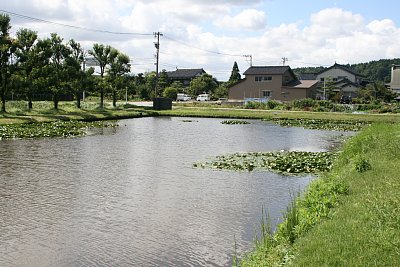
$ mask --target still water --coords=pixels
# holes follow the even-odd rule
[[[311,181],[311,176],[287,177],[268,172],[233,172],[191,168],[192,164],[222,154],[238,152],[285,150],[323,151],[329,148],[342,133],[294,128],[283,128],[268,122],[254,121],[248,125],[223,125],[220,119],[192,119],[188,122],[181,118],[143,118],[120,121],[118,128],[97,130],[87,137],[20,140],[0,140],[0,266],[40,267],[51,266],[230,266],[236,239],[239,254],[251,248],[254,235],[260,221],[262,206],[268,211],[274,225],[280,220],[293,192],[301,190]]]

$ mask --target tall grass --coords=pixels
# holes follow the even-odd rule
[[[346,144],[344,149],[331,172],[312,182],[304,194],[293,201],[286,212],[284,222],[279,225],[277,230],[272,236],[267,233],[267,238],[274,241],[264,246],[257,242],[253,251],[243,257],[240,266],[400,266],[400,176],[398,171],[400,167],[400,124],[375,124],[369,128],[365,129]]]

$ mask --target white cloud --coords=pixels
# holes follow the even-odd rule
[[[362,15],[338,8],[328,8],[309,15],[309,24],[304,27],[304,22],[290,22],[274,27],[266,25],[269,10],[260,10],[260,0],[247,1],[243,0],[230,1],[158,0],[84,0],[15,0],[2,2],[2,9],[24,15],[65,24],[109,31],[124,32],[151,33],[159,30],[165,34],[161,39],[160,67],[168,70],[178,67],[202,67],[222,80],[228,78],[234,61],[237,61],[242,72],[249,66],[243,54],[252,54],[254,65],[279,65],[282,57],[289,57],[288,64],[292,67],[304,66],[310,63],[329,66],[336,61],[342,63],[355,63],[386,58],[399,57],[400,45],[400,28],[390,19],[367,21]],[[20,27],[27,27],[37,31],[43,37],[55,31],[66,40],[73,38],[90,48],[94,42],[109,44],[132,57],[134,73],[154,70],[154,38],[150,36],[124,35],[107,34],[62,27],[52,24],[40,23],[12,16],[13,33]],[[234,36],[230,30],[238,30]]]
[[[234,17],[227,15],[222,18],[215,21],[215,25],[221,28],[224,28],[238,30],[260,30],[265,28],[266,24],[266,14],[262,11],[257,10],[253,9],[246,9]]]

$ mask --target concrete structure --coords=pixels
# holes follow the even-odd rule
[[[398,99],[399,97],[400,99],[400,65],[392,65],[391,74],[391,81],[389,85],[390,89],[392,90],[399,95]]]
[[[308,98],[314,98],[316,92],[317,80],[299,81],[289,66],[252,66],[244,72],[245,78],[234,84],[229,89],[229,100],[244,100],[250,98],[254,98],[266,100],[290,101],[295,99]]]

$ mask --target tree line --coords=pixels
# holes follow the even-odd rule
[[[156,72],[142,73],[136,75],[130,74],[131,61],[129,56],[108,45],[95,43],[90,51],[85,51],[79,42],[72,40],[66,41],[56,33],[52,33],[49,37],[41,39],[36,31],[24,28],[18,30],[15,37],[10,36],[11,23],[8,14],[0,14],[0,89],[1,111],[6,112],[6,100],[13,99],[27,100],[28,108],[33,109],[33,100],[52,100],[57,110],[59,101],[67,99],[75,99],[77,107],[81,108],[81,100],[83,92],[100,97],[100,108],[104,107],[104,100],[106,96],[112,98],[113,106],[116,106],[116,101],[126,93],[141,99],[149,100],[155,97],[154,92],[156,77]],[[214,98],[228,97],[228,85],[240,79],[239,70],[235,62],[229,82],[225,83],[220,83],[209,74],[205,74],[192,80],[188,88],[184,88],[180,82],[171,82],[165,70],[160,73],[157,85],[157,92],[164,97],[176,98],[177,93],[182,92],[195,96],[204,92],[211,93]],[[93,57],[98,63],[97,74],[94,67],[85,68],[85,59],[89,56]]]

